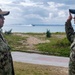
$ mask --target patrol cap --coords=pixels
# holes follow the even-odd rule
[[[69,9],[69,12],[73,14],[75,14],[75,9]]]
[[[9,15],[10,11],[2,11],[0,8],[0,15],[6,16]]]

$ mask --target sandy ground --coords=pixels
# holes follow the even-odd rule
[[[46,36],[44,35],[40,36],[42,35],[33,35],[35,36],[31,35],[24,34],[18,33],[16,34],[15,32],[14,35],[16,35],[24,37],[29,37],[27,39],[27,43],[30,44],[35,44],[42,43],[49,42],[51,41],[44,39],[46,40],[40,39],[39,40],[38,36],[43,38],[44,37]],[[52,34],[54,35],[50,35],[58,38],[63,38],[67,36],[63,35],[59,35],[61,34],[56,35]]]
[[[40,43],[43,43],[50,42],[50,40],[42,39],[43,36],[44,39],[45,35],[41,36],[42,35],[33,35],[35,36],[31,35],[23,34],[19,33],[15,34],[14,32],[14,35],[22,36],[23,37],[27,37],[26,41],[22,40],[24,41],[19,41],[24,45],[30,50],[36,50],[34,45],[36,45]],[[40,36],[41,38],[39,38]],[[38,36],[39,36],[39,37],[38,38]]]
[[[27,39],[26,43],[31,45],[35,44],[33,45],[41,43],[50,42],[49,40],[44,40],[40,39],[36,36],[28,35],[26,33],[26,35],[19,33],[14,35],[18,35],[23,37],[27,37]],[[44,35],[41,37],[46,37]]]
[[[36,54],[36,52],[40,53],[37,49],[36,51],[35,45],[42,43],[47,43],[51,41],[47,39],[45,39],[46,35],[44,33],[42,36],[37,34],[38,35],[34,35],[30,34],[32,35],[27,34],[23,34],[19,33],[16,34],[15,32],[14,35],[22,36],[23,37],[27,37],[26,40],[20,41],[23,45],[26,45],[24,46],[28,49],[26,50],[30,52],[35,52]],[[52,35],[50,36],[56,37],[60,39],[65,37],[65,35],[61,35],[57,34],[58,35]]]

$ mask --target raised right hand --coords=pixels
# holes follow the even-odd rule
[[[70,12],[69,11],[69,16],[67,20],[67,21],[71,21],[72,20],[72,16]]]

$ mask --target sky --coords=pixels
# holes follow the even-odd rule
[[[31,24],[63,24],[65,23],[67,19],[69,14],[67,13],[69,13],[69,9],[74,9],[75,7],[75,0],[1,0],[0,3],[0,8],[5,11],[10,11],[10,15],[6,16],[5,17],[5,24],[28,24],[26,25]]]

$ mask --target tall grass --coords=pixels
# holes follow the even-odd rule
[[[38,44],[37,46],[38,50],[43,52],[44,53],[52,55],[63,56],[64,56],[68,57],[70,52],[70,46],[69,48],[70,44],[70,42],[66,39],[68,38],[65,38],[61,39],[49,39],[51,40],[50,43]]]

